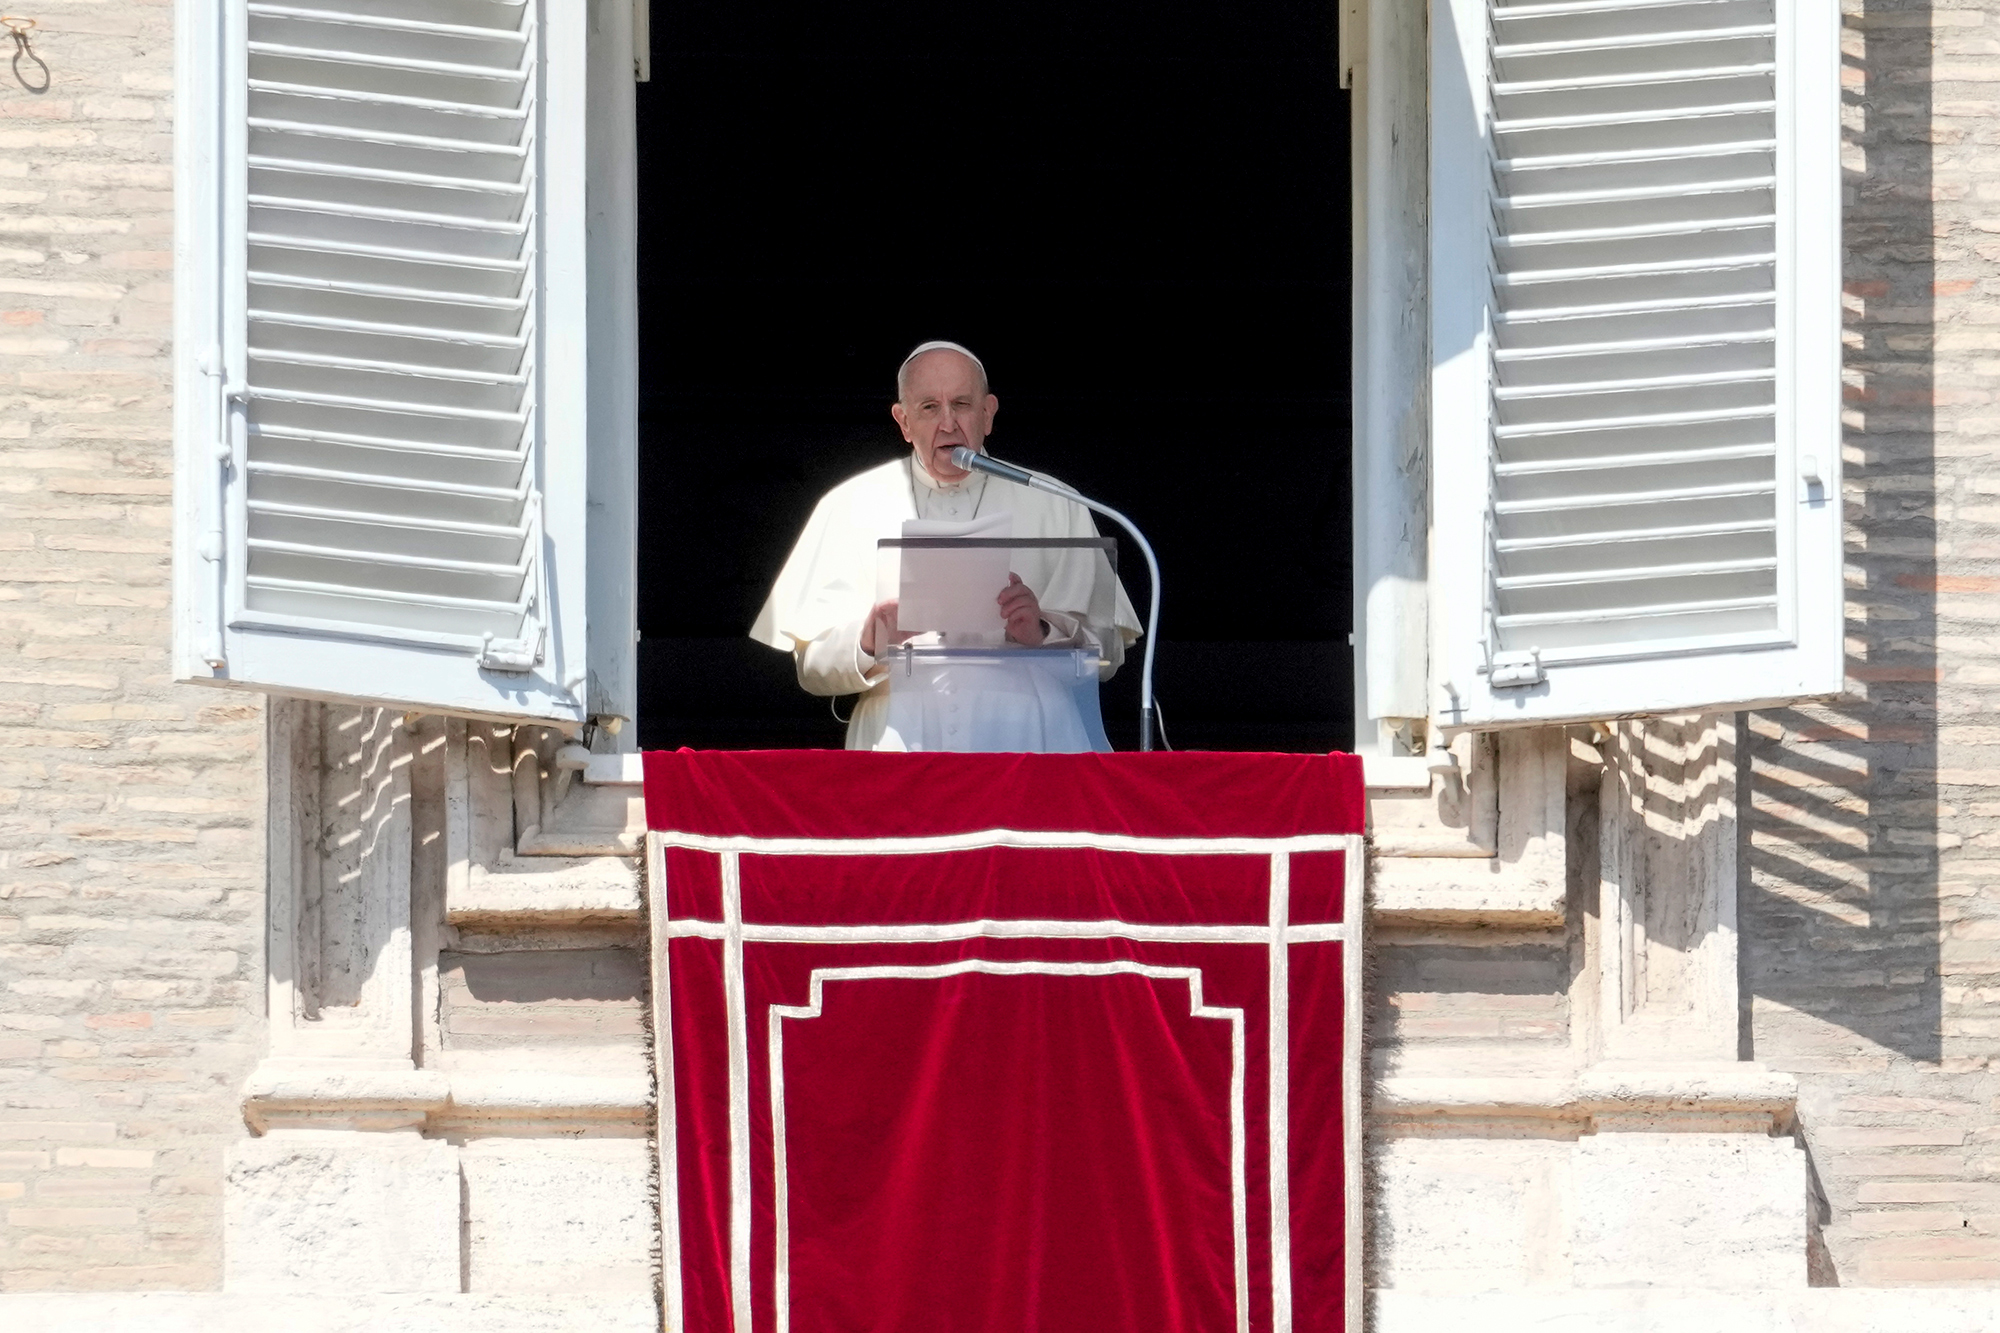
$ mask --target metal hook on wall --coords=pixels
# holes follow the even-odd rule
[[[12,71],[18,83],[29,92],[39,94],[47,92],[53,80],[49,67],[32,48],[28,34],[39,25],[35,19],[0,15],[0,24],[7,28],[15,47],[11,62]],[[21,64],[24,57],[40,69],[40,84],[31,83],[22,71]]]

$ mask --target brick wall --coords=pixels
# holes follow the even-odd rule
[[[1753,720],[1754,796],[1742,909],[1755,1056],[1802,1076],[1801,1125],[1814,1170],[1814,1280],[1845,1285],[2000,1282],[2000,759],[2000,0],[1845,0],[1848,613],[1849,698],[1833,706],[1768,713]]]
[[[262,1044],[261,708],[255,699],[169,683],[171,143],[172,6],[150,0],[49,0],[21,11],[41,21],[32,43],[49,68],[49,91],[33,94],[0,62],[0,842],[0,1290],[207,1288],[219,1285],[221,1157],[225,1142],[242,1133],[237,1091]]]

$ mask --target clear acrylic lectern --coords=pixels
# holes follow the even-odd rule
[[[909,536],[879,541],[878,601],[897,600],[899,644],[879,647],[877,657],[889,670],[888,744],[911,751],[1005,751],[1067,753],[1109,750],[1098,699],[1099,681],[1115,670],[1123,654],[1115,619],[1117,601],[1116,542],[1109,538],[1046,538]],[[1008,639],[998,601],[1014,574],[1035,592],[1048,633],[1042,646],[1025,646]]]

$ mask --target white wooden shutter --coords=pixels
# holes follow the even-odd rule
[[[1823,0],[1434,0],[1432,13],[1433,589],[1437,716],[1446,725],[1484,726],[1753,705],[1837,693],[1842,685],[1839,370],[1838,7]]]
[[[306,0],[290,3],[197,0],[182,18],[179,474],[177,663],[184,678],[446,710],[569,719],[582,716],[585,669],[584,8],[580,0]]]

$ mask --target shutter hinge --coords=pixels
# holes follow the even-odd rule
[[[197,357],[197,369],[204,376],[219,381],[218,387],[224,404],[230,404],[248,401],[247,387],[240,381],[232,381],[228,376],[226,359],[220,347],[215,345]]]
[[[531,671],[542,659],[543,628],[538,625],[531,636],[518,639],[499,640],[489,631],[484,635],[479,660],[482,669],[510,673],[525,673]]]
[[[1529,686],[1541,683],[1547,679],[1546,672],[1541,662],[1539,648],[1533,648],[1526,651],[1495,654],[1489,661],[1478,668],[1481,673],[1487,675],[1490,688],[1512,688]]]
[[[201,659],[218,674],[228,668],[224,627],[228,612],[228,572],[224,564],[227,549],[226,522],[232,471],[235,459],[234,438],[239,418],[233,409],[241,400],[240,391],[232,390],[226,371],[226,359],[220,346],[213,344],[197,357],[196,367],[202,376],[213,381],[220,397],[221,433],[209,449],[215,469],[207,518],[196,548],[199,558],[213,568],[208,582],[212,618],[207,627]]]

